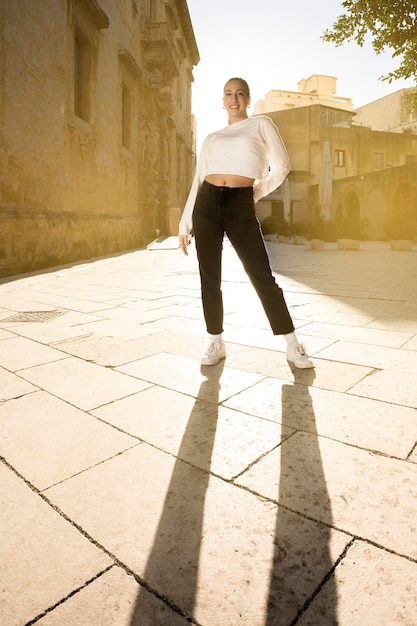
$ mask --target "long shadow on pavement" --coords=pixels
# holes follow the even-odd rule
[[[150,608],[148,600],[148,593],[142,589],[139,593],[129,626],[156,626],[169,624],[186,623],[184,618],[190,619],[194,612],[197,591],[198,573],[206,493],[209,481],[211,460],[217,426],[220,380],[224,367],[224,360],[219,365],[201,370],[206,378],[201,385],[181,442],[157,528],[153,545],[143,577],[146,585],[167,604],[161,602]],[[190,457],[190,450],[196,450],[200,471],[180,459]],[[204,426],[202,429],[202,413],[204,417]],[[203,400],[210,396],[210,403]],[[172,596],[172,589],[177,596]],[[174,609],[169,609],[167,603]]]
[[[300,429],[280,446],[278,502],[285,506],[278,506],[274,544],[274,561],[271,573],[268,605],[265,626],[288,626],[296,624],[300,615],[331,571],[333,566],[329,546],[332,516],[315,425],[315,416],[309,389],[314,379],[314,370],[294,370],[294,384],[285,384],[282,388],[282,426],[294,428],[297,421]],[[327,595],[329,599],[325,615],[321,616],[320,626],[336,626],[336,591],[333,578],[329,577],[327,583]],[[298,511],[306,514],[319,505],[320,510],[320,524],[291,512]],[[301,432],[305,428],[310,432]]]

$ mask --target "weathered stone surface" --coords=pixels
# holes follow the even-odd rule
[[[21,376],[25,379],[45,390],[82,409],[87,410],[126,396],[145,388],[149,385],[142,381],[98,366],[73,357],[68,357],[54,363],[48,363],[19,371]]]
[[[10,470],[4,466],[0,466],[0,525],[2,529],[2,540],[0,544],[1,580],[0,610],[3,624],[13,625],[24,624],[42,613],[78,588],[83,586],[113,563],[111,559],[83,536],[74,526],[55,511]]]
[[[417,480],[417,468],[415,464],[386,457],[310,434],[300,432],[287,439],[281,446],[267,455],[238,479],[238,483],[265,497],[277,499],[280,504],[300,513],[334,526],[344,531],[371,541],[381,546],[417,560],[417,519],[415,515],[417,504],[417,494],[414,488]]]
[[[417,373],[413,374],[408,374],[403,372],[389,371],[388,370],[377,372],[361,381],[350,390],[352,394],[379,399],[385,402],[410,407],[417,409]]]
[[[361,626],[369,624],[411,625],[415,623],[416,611],[417,564],[394,554],[381,550],[358,540],[348,551],[345,557],[337,567],[334,574],[308,608],[297,623],[301,626],[329,626],[337,623],[340,626]],[[333,601],[335,588],[337,593],[337,609],[335,613],[329,611]]]
[[[372,345],[371,343],[367,344],[344,341],[337,341],[331,346],[321,351],[318,355],[321,358],[332,360],[336,359],[343,362],[356,364],[379,369],[389,369],[397,365],[402,365],[413,356],[413,352],[403,349],[397,349]]]
[[[195,466],[230,480],[268,451],[280,443],[281,439],[290,435],[294,430],[266,420],[262,420],[218,405],[215,401],[214,387],[210,401],[196,399],[155,385],[147,390],[93,411],[93,415],[123,430],[160,449],[179,457]],[[204,388],[210,384],[208,380],[204,380],[198,395],[206,396]],[[213,449],[208,463],[206,449]],[[188,432],[187,439],[183,434]]]
[[[417,283],[417,265],[396,266],[396,278],[386,277],[386,252],[372,242],[350,261],[348,282],[345,265],[335,249],[313,254],[307,247],[270,244],[271,256],[296,322],[297,332],[313,355],[315,370],[298,371],[286,362],[284,338],[273,338],[257,299],[228,242],[224,245],[224,271],[227,359],[216,367],[202,368],[199,361],[206,344],[194,247],[186,260],[176,250],[142,251],[19,279],[0,285],[1,304],[0,319],[0,517],[7,541],[0,542],[1,575],[0,613],[18,626],[33,620],[49,626],[184,626],[190,617],[203,626],[288,626],[296,620],[306,626],[366,624],[413,624],[416,550],[417,411],[411,405],[416,367],[415,334],[416,307],[411,298]],[[65,315],[43,322],[4,322],[18,312],[65,311]],[[366,327],[379,331],[371,335],[381,345],[363,344]],[[331,324],[347,328],[337,337],[329,337]]]
[[[51,611],[37,623],[42,626],[73,626],[80,624],[91,626],[135,625],[140,626],[187,626],[190,622],[176,613],[165,604],[138,584],[132,575],[128,575],[120,567],[113,567],[65,602]]]
[[[145,381],[156,383],[168,388],[202,399],[216,403],[221,402],[230,396],[260,381],[263,377],[259,375],[240,371],[225,367],[224,361],[213,367],[196,366],[195,360],[173,355],[161,353],[117,368],[117,371],[140,378]]]
[[[315,365],[314,376],[312,380],[309,372],[295,372],[290,368],[286,359],[285,352],[266,350],[259,348],[251,348],[242,349],[230,355],[230,350],[228,345],[228,357],[227,362],[229,366],[246,371],[250,371],[281,380],[294,381],[295,375],[300,383],[305,381],[313,387],[345,392],[367,375],[372,369],[366,367],[314,358]],[[308,353],[313,354],[313,346],[308,343]]]
[[[110,457],[139,443],[137,440],[110,427],[57,398],[42,391],[38,391],[10,401],[0,404],[0,455],[33,485],[40,490],[66,479]]]
[[[192,70],[200,59],[186,4],[154,0],[152,4],[126,0],[104,4],[90,0],[74,4],[7,2],[2,5],[2,70],[0,76],[1,107],[0,132],[2,143],[0,158],[1,234],[0,277],[139,248],[161,234],[176,234],[186,186],[190,185],[195,158],[195,130],[191,118],[191,98]]]
[[[199,623],[212,626],[243,623],[259,626],[265,623],[268,612],[273,619],[283,618],[289,624],[310,593],[316,588],[350,540],[348,536],[264,502],[255,496],[196,469],[185,463],[144,444],[46,491],[46,495],[119,560],[189,615],[193,615]],[[183,438],[183,446],[191,435],[194,425],[191,419]],[[204,450],[208,467],[213,444],[206,443]]]
[[[406,458],[417,439],[417,411],[411,408],[347,394],[308,387],[304,385],[315,381],[315,371],[307,370],[296,374],[294,384],[276,379],[268,378],[226,400],[225,405],[237,410],[280,423],[291,428],[308,432],[361,447],[398,457]]]
[[[21,369],[59,360],[65,358],[65,354],[48,346],[43,345],[37,342],[21,337],[14,337],[3,341],[2,344],[3,349],[0,355],[0,364],[4,367],[13,372]]]
[[[36,390],[36,387],[12,373],[1,367],[0,368],[0,401],[8,400]]]

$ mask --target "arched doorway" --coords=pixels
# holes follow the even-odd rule
[[[358,197],[356,191],[350,191],[347,193],[345,205],[346,207],[345,217],[350,221],[358,221],[360,218],[360,205]]]
[[[400,219],[417,219],[417,204],[415,198],[415,194],[410,183],[408,182],[402,182],[397,188],[394,193],[393,210],[392,218],[397,217]]]

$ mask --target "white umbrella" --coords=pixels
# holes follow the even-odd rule
[[[319,185],[319,204],[322,214],[325,219],[329,220],[331,216],[332,181],[331,174],[331,168],[330,145],[328,140],[325,140],[323,145]]]

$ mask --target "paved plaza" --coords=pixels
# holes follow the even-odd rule
[[[314,359],[315,370],[296,371],[286,361],[283,337],[273,337],[261,306],[229,243],[225,243],[223,273],[227,358],[215,367],[199,366],[207,340],[202,315],[196,257],[193,244],[187,259],[176,249],[176,238],[167,238],[148,249],[0,281],[0,563],[0,626],[185,626],[189,623],[202,626],[417,626],[417,244],[412,252],[392,252],[386,242],[363,242],[359,251],[337,251],[335,243],[312,252],[307,244],[267,243],[274,272],[283,289],[299,336]]]

